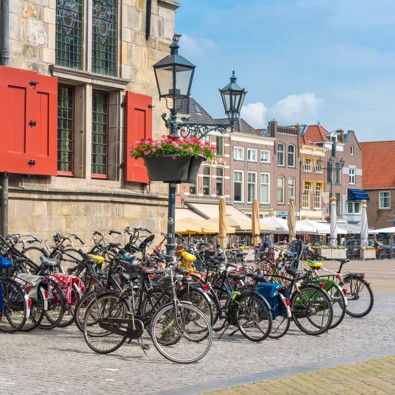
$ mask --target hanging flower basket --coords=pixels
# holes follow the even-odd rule
[[[148,157],[143,158],[147,169],[150,181],[157,181],[181,183],[195,182],[197,177],[198,171],[202,163],[205,159],[202,155],[197,158],[189,156],[175,156],[170,155],[166,156]]]
[[[207,141],[201,141],[195,137],[185,138],[169,136],[162,136],[161,140],[143,139],[136,142],[136,146],[130,146],[130,154],[134,159],[142,158],[145,163],[150,181],[177,182],[175,183],[186,182],[192,182],[196,181],[199,168],[204,160],[211,160],[215,159],[215,147],[210,145]]]

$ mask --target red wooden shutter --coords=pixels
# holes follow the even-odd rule
[[[126,104],[127,108],[126,115],[126,181],[130,181],[144,183],[149,183],[147,171],[143,160],[131,158],[129,154],[129,145],[135,145],[135,142],[143,138],[152,137],[152,98],[148,96],[143,95],[130,92],[126,92]]]
[[[35,72],[7,67],[0,65],[0,117],[1,121],[0,134],[0,172],[5,172],[21,174],[56,175],[57,171],[57,91],[58,83],[57,78],[41,75]]]

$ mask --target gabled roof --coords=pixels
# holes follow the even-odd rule
[[[176,105],[177,113],[187,116],[187,121],[195,123],[214,123],[215,121],[207,112],[196,100],[191,97],[181,99],[176,99]]]
[[[370,189],[395,188],[395,140],[391,141],[361,142],[362,152],[363,189]]]
[[[330,140],[328,136],[327,135],[328,131],[323,127],[320,125],[308,125],[302,132],[300,139],[301,143],[301,144],[308,145],[317,145],[317,143]]]

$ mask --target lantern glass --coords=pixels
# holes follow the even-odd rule
[[[224,107],[225,113],[231,116],[239,115],[243,104],[246,93],[245,89],[240,87],[236,82],[236,78],[234,72],[233,73],[230,79],[232,82],[222,89],[220,91]]]

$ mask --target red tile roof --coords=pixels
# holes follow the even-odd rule
[[[314,145],[318,142],[329,140],[330,139],[326,136],[327,130],[320,125],[308,125],[305,132],[301,138],[301,143],[307,145]]]
[[[379,141],[375,142],[361,142],[362,151],[363,189],[378,188],[395,188],[395,141]]]

